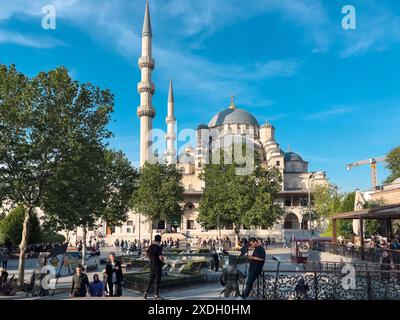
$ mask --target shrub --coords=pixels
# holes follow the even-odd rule
[[[17,245],[21,242],[22,232],[22,228],[24,217],[25,211],[23,207],[17,207],[10,212],[5,218],[0,221],[0,243],[4,243],[11,242],[12,245]],[[40,226],[38,218],[34,215],[30,220],[28,230],[28,243],[35,243],[40,241]]]

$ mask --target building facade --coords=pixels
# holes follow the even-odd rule
[[[284,219],[268,230],[242,230],[243,235],[251,234],[263,237],[270,236],[280,239],[289,232],[294,233],[310,228],[310,189],[317,184],[327,184],[326,172],[309,172],[307,163],[299,154],[292,152],[283,152],[275,138],[275,127],[270,123],[260,124],[254,116],[245,110],[236,106],[232,97],[230,106],[212,117],[208,124],[200,124],[197,128],[196,146],[187,146],[182,154],[177,155],[175,148],[175,133],[174,96],[172,81],[169,87],[166,124],[167,131],[165,159],[168,164],[176,164],[183,172],[183,183],[185,190],[182,206],[184,212],[181,221],[171,225],[163,221],[157,222],[153,227],[153,232],[165,232],[173,230],[178,233],[194,236],[205,237],[215,237],[221,235],[233,235],[233,230],[203,230],[201,226],[197,221],[199,204],[204,186],[204,182],[199,177],[204,165],[210,161],[211,150],[228,137],[232,139],[239,137],[251,142],[259,155],[264,166],[278,168],[283,177],[282,190],[277,201],[286,207],[287,214]],[[138,86],[141,102],[138,112],[140,120],[140,161],[141,167],[148,159],[151,154],[151,135],[152,121],[156,113],[151,101],[156,87],[151,81],[151,73],[155,66],[154,60],[152,56],[152,33],[149,4],[146,3],[145,14],[142,35],[142,56],[139,60],[139,66],[142,76]],[[148,238],[151,231],[151,225],[139,214],[130,211],[129,220],[122,226],[111,229],[106,227],[102,230],[112,238],[134,239]]]

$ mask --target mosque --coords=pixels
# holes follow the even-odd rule
[[[197,220],[199,204],[204,186],[204,182],[199,179],[199,175],[204,165],[209,159],[209,151],[212,147],[212,141],[218,140],[230,135],[250,138],[254,145],[261,155],[261,160],[265,166],[278,168],[283,176],[282,190],[279,194],[278,202],[285,206],[287,213],[284,219],[268,230],[259,229],[242,231],[243,236],[248,234],[264,237],[270,236],[280,240],[287,233],[300,233],[304,234],[304,230],[310,229],[309,207],[310,201],[310,190],[314,185],[328,183],[325,172],[309,172],[307,163],[299,154],[292,152],[283,152],[275,138],[275,127],[270,123],[260,124],[254,116],[245,110],[236,106],[232,97],[230,106],[213,116],[208,124],[200,124],[197,128],[196,145],[186,147],[183,154],[178,155],[175,149],[176,139],[175,133],[174,96],[173,85],[170,81],[167,107],[169,111],[165,122],[167,127],[165,161],[170,164],[176,164],[183,172],[183,184],[185,189],[183,206],[184,212],[182,220],[171,222],[159,221],[153,226],[154,232],[162,232],[169,230],[195,237],[215,237],[221,234],[226,235],[234,235],[233,230],[203,230]],[[152,138],[153,120],[156,115],[156,111],[152,104],[152,98],[155,92],[155,86],[152,81],[152,73],[155,67],[155,61],[152,55],[152,32],[149,6],[147,2],[145,12],[142,34],[142,54],[138,62],[141,73],[141,80],[138,85],[138,91],[140,95],[140,105],[137,110],[137,114],[140,120],[140,165],[143,166],[152,157]],[[104,225],[104,232],[113,238],[134,239],[148,238],[150,234],[150,224],[144,221],[140,214],[130,212],[128,221],[121,227],[108,228]]]

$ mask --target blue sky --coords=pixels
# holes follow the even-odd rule
[[[277,139],[284,151],[289,147],[310,162],[310,169],[327,171],[330,180],[346,191],[370,187],[370,171],[368,167],[359,167],[348,173],[345,166],[349,162],[383,155],[400,143],[400,2],[391,0],[164,0],[150,0],[156,67],[153,78],[157,88],[154,103],[158,113],[153,126],[165,129],[168,82],[170,78],[174,81],[176,114],[179,129],[194,128],[201,123],[208,123],[214,114],[228,107],[231,95],[235,95],[237,106],[253,113],[261,123],[269,120],[276,128]],[[115,135],[111,146],[123,150],[134,164],[138,163],[139,120],[135,115],[140,100],[136,89],[140,76],[136,61],[140,54],[140,39],[145,0],[0,0],[0,63],[15,64],[19,70],[31,76],[60,65],[66,66],[74,78],[83,82],[91,82],[103,88],[109,88],[115,95],[115,111],[111,128]],[[57,11],[57,30],[45,30],[41,28],[42,6],[53,4]],[[345,30],[341,27],[342,7],[350,3],[356,8],[357,30]],[[388,172],[380,164],[378,178],[383,179]]]

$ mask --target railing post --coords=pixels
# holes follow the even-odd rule
[[[315,300],[318,300],[318,285],[317,272],[314,271],[314,288],[315,296]]]
[[[367,289],[367,296],[368,300],[372,300],[372,289],[371,276],[369,271],[368,270],[368,264],[366,267],[366,273]]]
[[[266,300],[265,283],[265,272],[262,272],[263,289],[263,300]]]

